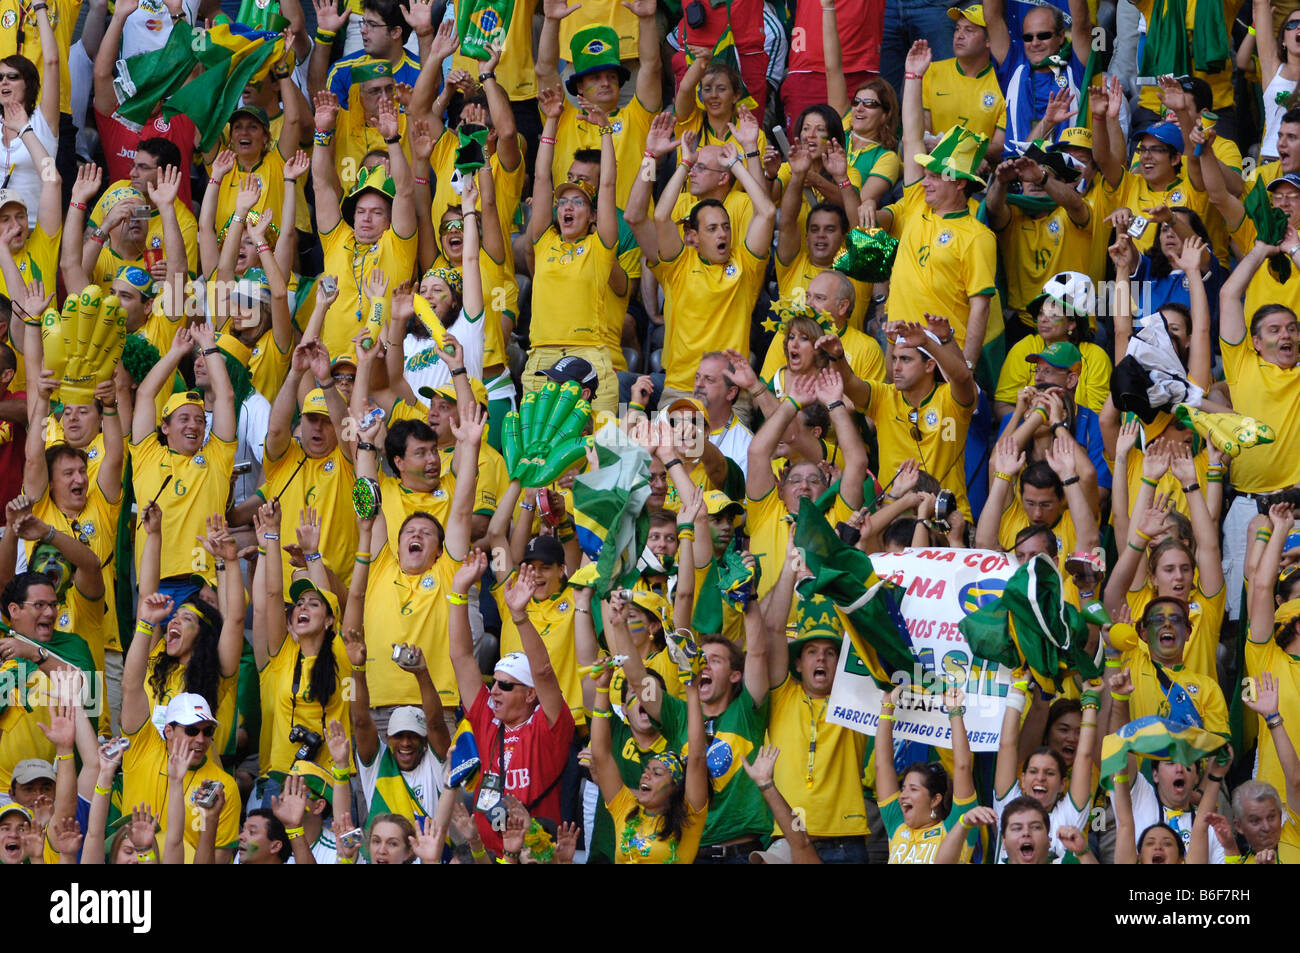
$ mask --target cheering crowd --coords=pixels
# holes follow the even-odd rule
[[[0,583],[0,863],[1291,863],[1299,860],[1300,552],[1300,7],[1296,0],[958,0],[626,0],[312,0],[245,0],[0,0]],[[1002,626],[994,644],[961,625],[972,646],[1002,666],[994,695],[962,669],[923,689],[898,604],[911,579],[875,588],[869,555],[954,549],[1005,551],[1016,568],[1003,595],[977,604]],[[861,670],[883,691],[868,732],[831,720],[836,679]],[[966,709],[993,703],[1001,722],[996,751],[971,750]],[[910,711],[941,710],[952,740],[935,749],[907,734]]]

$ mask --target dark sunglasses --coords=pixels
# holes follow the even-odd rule
[[[494,681],[495,686],[499,688],[504,692],[510,692],[519,687],[521,683],[507,682],[498,679]]]
[[[215,735],[216,726],[211,724],[207,724],[201,727],[196,725],[190,725],[184,726],[184,730],[187,736],[191,737],[195,737],[202,733],[206,738],[211,738]]]
[[[1284,31],[1291,31],[1300,28],[1300,18],[1288,20],[1283,26]],[[0,78],[8,78],[4,77],[0,76]]]
[[[356,378],[355,374],[340,373],[332,374],[332,378],[335,382],[344,383],[350,383],[355,382]]]
[[[22,80],[23,78],[22,74],[17,72],[5,72],[0,74],[0,80],[12,82]]]
[[[1022,41],[1028,43],[1035,40],[1042,41],[1046,41],[1055,36],[1055,31],[1040,31],[1036,33],[1022,33]]]
[[[860,106],[864,108],[881,108],[882,105],[880,101],[875,99],[855,98],[853,101],[853,106],[856,107]]]

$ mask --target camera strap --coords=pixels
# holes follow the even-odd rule
[[[298,646],[291,684],[291,713],[290,722],[291,728],[296,722],[296,706],[301,680],[303,661],[303,653],[300,645]],[[326,726],[324,706],[322,703],[320,717],[322,738],[328,737]]]

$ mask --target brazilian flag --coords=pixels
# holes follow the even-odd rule
[[[1142,758],[1160,761],[1169,761],[1190,766],[1225,746],[1226,738],[1201,728],[1157,716],[1146,716],[1127,723],[1118,732],[1103,737],[1101,771],[1103,778],[1124,772],[1129,754]]]

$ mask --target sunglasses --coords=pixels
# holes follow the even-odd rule
[[[0,81],[16,81],[24,79],[21,74],[17,72],[4,72],[0,74]]]
[[[457,219],[455,220],[450,220],[440,226],[440,232],[443,233],[455,231],[463,231],[464,225],[462,219]]]
[[[521,683],[508,682],[497,679],[494,682],[495,686],[504,692],[510,692],[519,687]]]
[[[1178,631],[1187,631],[1190,627],[1189,621],[1185,617],[1178,615],[1152,615],[1147,621],[1146,626],[1147,632],[1157,632],[1162,628],[1167,626]]]
[[[909,412],[908,419],[911,426],[910,431],[911,438],[916,442],[920,441],[923,435],[918,425],[919,419],[919,413],[916,409]]]
[[[1022,41],[1028,43],[1036,40],[1041,42],[1049,40],[1056,35],[1055,31],[1040,31],[1036,33],[1022,33]]]
[[[1284,31],[1290,31],[1300,29],[1300,19],[1293,19],[1286,22],[1283,27]],[[11,78],[0,74],[0,79]]]
[[[866,98],[855,98],[852,104],[854,107],[873,108],[881,108],[882,104],[879,100]]]
[[[585,198],[580,196],[567,196],[556,200],[555,204],[558,209],[567,206],[572,206],[576,208],[586,207],[589,203]]]
[[[342,383],[351,383],[356,381],[356,374],[348,374],[344,373],[342,374],[333,374],[332,378],[335,382]]]
[[[207,724],[201,727],[196,725],[190,725],[184,726],[184,730],[187,736],[191,737],[195,737],[202,733],[204,737],[211,738],[215,735],[216,726],[212,724]]]

